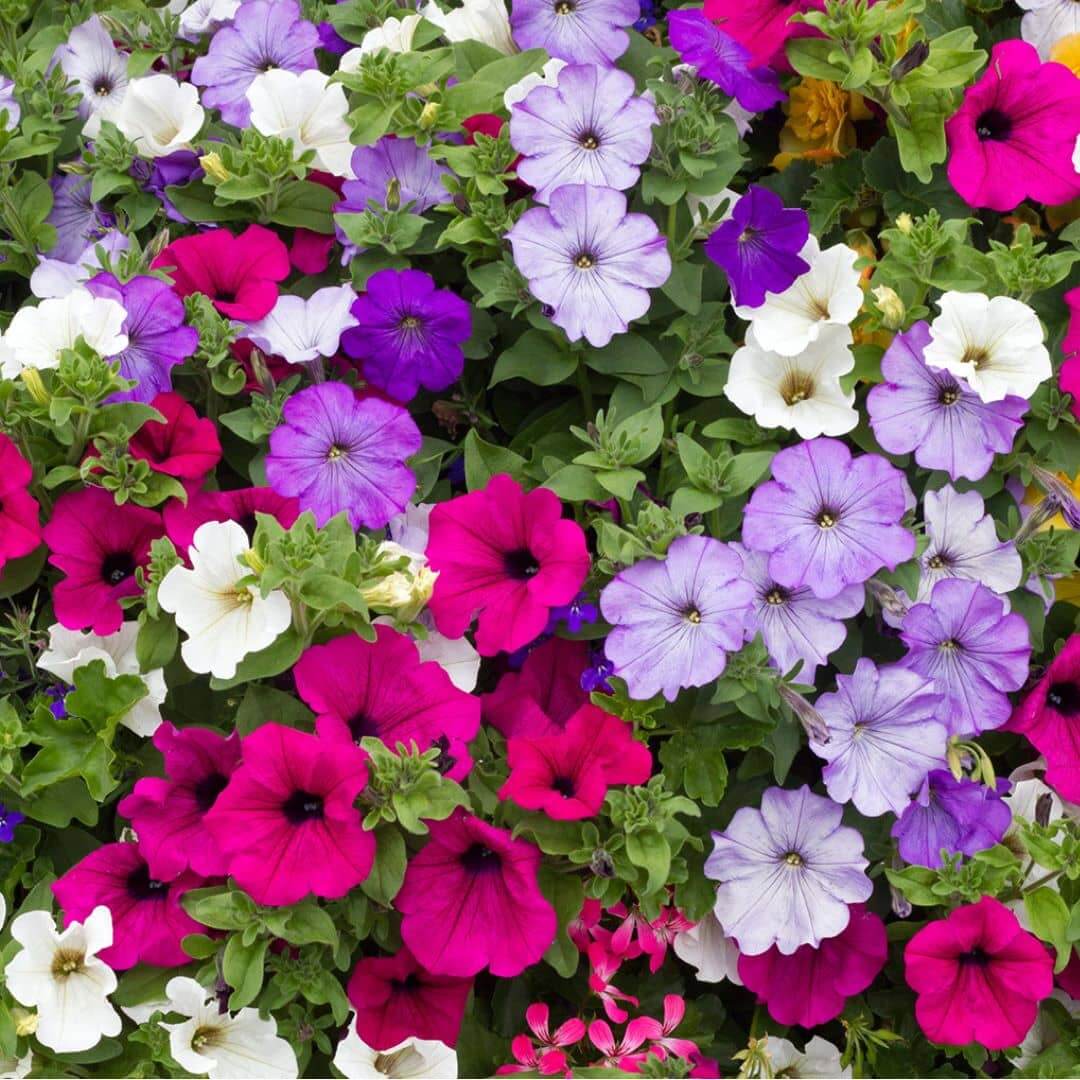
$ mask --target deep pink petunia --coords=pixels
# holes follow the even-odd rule
[[[150,420],[130,439],[129,450],[133,457],[147,461],[154,470],[184,480],[201,480],[214,469],[221,459],[222,451],[215,424],[209,418],[201,418],[193,407],[178,393],[164,392],[157,395],[149,404],[164,416],[164,423]]]
[[[182,298],[198,292],[207,295],[221,314],[238,321],[251,322],[262,318],[271,311],[278,297],[278,284],[290,274],[288,248],[273,231],[253,223],[237,237],[225,229],[217,229],[177,239],[165,247],[152,263],[152,268],[166,270],[172,278],[174,291]]]
[[[480,700],[456,688],[443,668],[435,662],[421,662],[414,640],[386,625],[375,626],[376,640],[370,643],[355,635],[340,636],[327,643],[309,648],[293,668],[299,696],[317,713],[317,733],[328,742],[356,744],[365,736],[376,736],[392,749],[396,743],[415,744],[424,751],[435,745],[441,749],[440,769],[452,779],[463,780],[473,764],[466,744],[477,735],[480,725]]]
[[[334,743],[273,722],[258,728],[242,741],[242,762],[203,820],[228,861],[228,872],[259,904],[290,905],[311,894],[335,900],[367,878],[376,852],[373,834],[362,829],[362,814],[353,804],[368,780],[365,754],[348,744]]]
[[[652,774],[652,757],[647,747],[633,737],[633,726],[591,704],[584,704],[571,718],[562,733],[531,738],[517,737],[509,739],[507,750],[510,773],[499,793],[500,799],[510,799],[525,809],[542,811],[555,820],[575,820],[594,816],[599,812],[609,787],[616,784],[643,784]]]
[[[456,1044],[466,1004],[473,982],[472,978],[432,974],[419,964],[407,947],[403,946],[394,956],[366,957],[359,960],[353,971],[347,987],[348,998],[356,1011],[356,1031],[365,1043],[379,1051],[392,1047],[410,1038],[438,1040],[452,1047]]]
[[[204,823],[204,819],[240,762],[240,735],[234,730],[227,738],[215,731],[203,728],[176,729],[170,722],[163,722],[153,736],[154,745],[164,758],[166,777],[145,777],[137,781],[133,791],[118,804],[119,813],[130,820],[139,839],[140,849],[154,875],[167,881],[188,868],[206,877],[224,875],[228,868],[228,861]]]
[[[29,554],[41,544],[42,531],[39,519],[39,504],[27,491],[32,478],[32,467],[23,457],[13,441],[6,435],[0,434],[0,570],[8,560]]]
[[[817,31],[804,24],[790,22],[792,16],[823,7],[822,3],[809,0],[705,0],[704,13],[721,30],[749,50],[751,67],[769,66],[784,72],[792,70],[785,56],[786,42],[794,37],[819,36]]]
[[[154,879],[137,843],[108,843],[92,851],[53,884],[53,892],[63,912],[65,925],[84,920],[99,904],[108,907],[112,915],[114,944],[100,953],[100,958],[115,970],[124,970],[140,963],[164,967],[183,966],[192,960],[179,945],[185,936],[204,932],[206,928],[188,915],[181,904],[182,894],[205,883],[200,876],[188,872],[168,880]]]
[[[866,989],[882,969],[887,958],[888,946],[884,922],[861,904],[852,904],[848,926],[838,936],[824,940],[818,949],[806,944],[788,956],[774,947],[756,956],[739,955],[738,974],[746,988],[757,994],[759,1002],[766,1005],[771,1017],[779,1024],[812,1027],[828,1022],[841,1014],[847,998]]]
[[[584,532],[576,522],[562,518],[562,506],[556,494],[542,487],[526,493],[508,474],[493,475],[486,488],[436,505],[431,515],[427,556],[431,568],[439,573],[429,606],[440,632],[451,638],[462,637],[476,613],[480,613],[475,641],[480,655],[491,656],[502,650],[513,651],[531,643],[546,627],[550,609],[568,603],[577,595],[590,569]]]
[[[538,961],[555,939],[557,928],[556,912],[540,891],[538,877],[541,855],[537,847],[458,809],[447,820],[430,823],[430,840],[409,862],[402,887],[393,904],[402,913],[401,936],[419,962],[432,973],[468,976],[488,968],[493,975],[511,978]]]
[[[1073,634],[1038,682],[1014,711],[1005,729],[1024,734],[1046,759],[1045,782],[1055,789],[1061,797],[1071,802],[1080,802],[1080,634]]]
[[[86,488],[65,493],[56,503],[50,520],[43,531],[43,537],[50,550],[49,562],[67,575],[53,588],[53,603],[58,621],[66,628],[74,630],[92,630],[95,634],[108,635],[116,632],[124,619],[120,598],[139,594],[140,588],[135,577],[136,568],[148,564],[150,543],[163,534],[162,518],[156,511],[126,503],[118,507],[110,493],[101,488]]]
[[[1053,958],[1045,945],[1022,929],[1014,913],[994,898],[985,895],[977,903],[956,908],[944,919],[932,923],[917,932],[905,948],[905,978],[917,995],[915,1016],[924,1034],[934,1042],[958,1047],[975,1041],[992,1051],[1019,1045],[1035,1021],[1039,1003],[1053,991]]]
[[[1080,79],[1062,64],[1041,61],[1035,46],[1015,38],[997,44],[992,48],[991,59],[981,78],[966,90],[959,110],[945,123],[949,152],[947,175],[954,188],[969,205],[1003,211],[1014,209],[1025,197],[1054,206],[1080,196],[1080,181],[1071,159],[1080,131]]]
[[[200,525],[208,521],[235,521],[243,527],[249,538],[253,538],[257,522],[256,514],[263,513],[272,516],[285,528],[289,528],[299,515],[299,506],[296,498],[279,495],[268,487],[253,487],[224,491],[190,492],[186,506],[178,500],[170,500],[164,511],[165,531],[179,552],[186,553],[191,545],[195,532]]]
[[[589,649],[586,642],[551,637],[528,654],[519,672],[508,672],[501,677],[495,689],[482,698],[483,720],[509,738],[517,736],[532,737],[556,734],[562,731],[570,718],[579,707],[589,701],[589,696],[581,687],[581,674],[589,664]]]

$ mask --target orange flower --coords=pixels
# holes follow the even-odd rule
[[[856,145],[854,123],[872,117],[862,95],[844,90],[834,83],[807,77],[802,79],[791,91],[789,100],[784,107],[788,117],[779,138],[780,150],[773,163],[776,168],[784,168],[793,160],[800,158],[824,162],[843,156]]]

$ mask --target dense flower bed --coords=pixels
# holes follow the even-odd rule
[[[1080,1063],[1080,208],[1080,4],[1069,0],[747,0],[437,0],[401,8],[391,0],[0,0],[0,1073],[6,1076],[412,1077],[563,1076],[1077,1076]]]

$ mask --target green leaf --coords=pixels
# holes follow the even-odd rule
[[[501,354],[496,362],[489,385],[493,386],[513,378],[522,378],[536,385],[547,386],[558,384],[573,375],[578,363],[576,355],[568,351],[564,343],[536,329],[529,329]]]
[[[718,806],[725,793],[728,777],[728,770],[722,749],[716,745],[716,726],[702,730],[677,732],[662,744],[659,756],[669,786],[676,791],[682,790],[687,796],[709,807]]]
[[[1032,931],[1035,935],[1055,948],[1057,955],[1056,972],[1062,971],[1069,961],[1072,951],[1072,944],[1069,940],[1067,930],[1070,919],[1070,912],[1059,892],[1045,884],[1029,893],[1024,893],[1024,905]]]
[[[286,941],[294,945],[324,944],[336,949],[338,942],[338,932],[329,913],[318,905],[316,901],[309,899],[294,906],[289,910],[280,936]]]
[[[224,951],[222,972],[226,981],[233,989],[229,1002],[229,1008],[234,1011],[253,1003],[263,984],[265,955],[269,944],[268,938],[261,938],[246,947],[243,943],[241,935],[235,934],[229,938]]]
[[[525,459],[511,450],[487,442],[480,437],[475,430],[470,430],[464,441],[465,471],[466,482],[469,492],[484,488],[493,475],[507,473],[520,482],[525,479],[524,473]]]
[[[563,979],[570,979],[575,973],[578,966],[580,953],[576,945],[568,936],[567,926],[580,913],[584,897],[584,882],[578,875],[557,873],[549,864],[542,864],[538,876],[541,891],[554,908],[557,916],[558,928],[556,939],[544,954],[544,958]]]
[[[240,735],[247,735],[264,723],[275,722],[309,732],[313,726],[313,713],[293,695],[261,683],[253,683],[246,690],[235,717],[235,726]]]
[[[146,672],[165,667],[175,656],[178,640],[178,633],[175,621],[170,615],[162,614],[156,619],[151,619],[144,609],[139,618],[139,630],[136,642],[136,655],[141,671]]]
[[[608,497],[608,493],[598,482],[593,472],[584,466],[571,464],[559,469],[546,480],[544,486],[549,488],[563,499],[570,502],[603,501]]]
[[[847,75],[847,69],[839,63],[835,63],[829,58],[840,53],[835,43],[828,38],[796,38],[788,41],[786,49],[788,59],[794,69],[801,75],[836,83],[841,83]]]
[[[299,658],[306,644],[304,638],[294,629],[290,628],[271,645],[261,651],[248,655],[238,666],[235,675],[228,679],[211,678],[210,687],[215,690],[224,690],[256,679],[273,677],[291,668]]]
[[[692,315],[697,315],[701,308],[702,287],[704,267],[699,264],[684,260],[673,264],[671,275],[661,287],[662,293],[670,299],[676,306]]]
[[[666,885],[671,863],[671,851],[667,839],[653,828],[648,827],[626,835],[626,854],[632,864],[647,871],[647,884],[639,893],[650,894],[658,891]]]
[[[43,545],[26,556],[9,560],[4,564],[2,574],[0,574],[0,599],[17,595],[34,584],[40,575],[48,553],[47,548]]]
[[[376,853],[370,874],[361,884],[362,891],[380,906],[389,908],[402,885],[407,862],[407,856],[404,838],[399,830],[392,825],[386,824],[375,829]]]
[[[192,221],[199,222],[215,222],[243,220],[248,217],[249,209],[240,205],[219,206],[214,201],[214,191],[212,187],[204,183],[197,181],[182,186],[172,185],[165,188],[166,195],[179,212]]]
[[[857,208],[865,181],[863,160],[865,156],[861,151],[853,151],[843,157],[820,167],[815,174],[813,186],[807,196],[807,207],[812,233],[816,236],[823,236],[840,223],[842,214]]]
[[[271,222],[288,227],[303,228],[322,234],[334,233],[333,207],[340,199],[331,188],[309,181],[297,181],[285,187],[270,218]]]
[[[940,104],[921,103],[907,113],[907,125],[890,120],[889,128],[896,139],[901,164],[906,171],[915,175],[921,183],[930,183],[933,173],[933,166],[944,162],[946,157],[946,144],[944,124],[950,110],[943,109]]]

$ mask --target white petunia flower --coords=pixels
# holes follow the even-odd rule
[[[360,1037],[350,1016],[348,1035],[338,1044],[332,1063],[348,1080],[365,1080],[369,1078],[398,1078],[404,1080],[419,1078],[426,1080],[454,1080],[457,1076],[457,1056],[454,1049],[437,1040],[407,1039],[391,1048],[381,1051],[368,1046]]]
[[[117,987],[116,974],[95,955],[113,944],[112,916],[107,907],[97,906],[83,923],[72,922],[61,932],[57,931],[52,914],[45,911],[32,911],[18,916],[11,925],[11,937],[23,947],[7,965],[4,972],[7,989],[20,1004],[38,1009],[36,1037],[42,1044],[59,1053],[79,1052],[92,1048],[104,1037],[116,1036],[121,1032],[122,1020],[107,998]]]
[[[103,236],[87,245],[79,256],[72,262],[42,256],[30,277],[30,289],[34,296],[43,299],[64,297],[101,271],[101,264],[98,252],[99,248],[112,255],[128,250],[130,243],[128,237],[118,230],[110,229]]]
[[[422,18],[419,12],[398,18],[390,17],[383,24],[367,32],[358,47],[351,49],[342,56],[339,65],[339,71],[349,73],[358,70],[362,56],[385,50],[394,53],[405,53],[410,51],[416,30]]]
[[[96,136],[102,119],[109,120],[132,142],[141,156],[155,158],[166,156],[179,150],[188,148],[203,126],[206,114],[200,104],[197,87],[189,83],[180,83],[169,75],[157,74],[131,80],[122,101],[93,115],[84,127],[84,134],[92,138]]]
[[[266,353],[281,357],[292,364],[309,363],[320,357],[332,357],[337,353],[342,333],[360,322],[349,310],[356,299],[356,292],[348,285],[319,289],[309,299],[289,294],[281,294],[271,312],[264,318],[246,325],[245,336]]]
[[[167,983],[168,1010],[188,1018],[181,1023],[161,1023],[161,1027],[169,1032],[171,1056],[188,1072],[218,1080],[290,1080],[298,1076],[298,1065],[295,1053],[288,1041],[278,1035],[276,1020],[262,1018],[256,1008],[244,1008],[234,1015],[220,1012],[217,1001],[193,978],[175,977]]]
[[[786,356],[760,347],[754,327],[748,331],[745,344],[732,357],[723,394],[741,411],[752,416],[761,427],[793,429],[804,439],[845,434],[857,426],[860,417],[854,406],[854,390],[844,392],[839,378],[854,369],[851,331],[847,326],[827,325],[822,327],[819,336],[797,355]]]
[[[196,531],[188,554],[193,568],[173,566],[159,586],[158,599],[162,607],[175,615],[178,627],[188,635],[181,647],[182,659],[190,671],[225,679],[234,677],[238,663],[246,656],[270,646],[291,624],[291,607],[283,590],[273,590],[264,598],[256,585],[239,583],[251,575],[251,569],[240,558],[251,549],[245,530],[235,521],[203,523]]]
[[[137,735],[151,737],[161,723],[160,706],[165,700],[167,689],[162,668],[141,673],[136,655],[136,642],[140,626],[134,621],[126,621],[115,634],[104,636],[70,630],[57,623],[50,627],[48,648],[37,661],[37,666],[69,684],[73,683],[74,672],[96,660],[104,662],[107,677],[114,678],[119,675],[135,675],[143,681],[147,689],[146,695],[119,721]]]
[[[258,76],[247,89],[246,96],[251,106],[251,125],[262,134],[291,140],[295,158],[312,149],[315,153],[315,166],[337,176],[352,177],[350,162],[354,147],[350,141],[351,129],[347,119],[349,108],[343,86],[330,82],[328,76],[316,70],[307,70],[298,74],[284,69],[273,69]]]
[[[765,1071],[758,1063],[743,1075],[751,1077],[761,1077],[822,1078],[826,1080],[846,1080],[852,1076],[851,1066],[841,1069],[841,1053],[837,1047],[819,1036],[815,1036],[806,1043],[805,1050],[801,1052],[787,1039],[769,1035],[763,1051],[769,1059],[769,1070]]]
[[[1077,139],[1073,154],[1072,161],[1073,166],[1076,173],[1080,175],[1080,135]]]
[[[128,313],[116,300],[96,297],[83,287],[77,287],[64,297],[44,300],[36,306],[23,306],[14,316],[3,339],[10,354],[4,358],[0,373],[6,378],[15,378],[24,368],[49,369],[58,367],[61,352],[72,348],[80,337],[101,356],[108,358],[121,352],[128,346],[128,336],[121,330]]]
[[[21,1059],[0,1057],[0,1080],[22,1080],[29,1075],[33,1065],[33,1051],[28,1051]]]
[[[927,366],[946,370],[962,379],[986,402],[1000,401],[1011,394],[1028,400],[1043,381],[1052,375],[1052,367],[1041,324],[1035,312],[1026,304],[1006,296],[989,297],[981,293],[946,292],[937,303],[940,313],[930,325],[931,340],[923,352]]]
[[[811,267],[782,293],[767,292],[764,303],[757,307],[733,306],[737,316],[752,323],[756,340],[761,348],[787,356],[797,355],[818,339],[824,327],[830,324],[849,325],[860,312],[864,296],[859,284],[860,274],[854,266],[859,254],[847,245],[837,244],[823,251],[812,234],[799,254]]]
[[[526,75],[504,91],[503,100],[505,108],[509,111],[513,104],[522,101],[535,88],[541,85],[552,87],[557,86],[558,76],[562,69],[567,66],[567,62],[557,58],[552,58],[545,62],[540,73],[533,72]]]
[[[438,663],[445,671],[454,685],[460,690],[471,693],[476,687],[480,665],[480,655],[466,637],[454,639],[446,637],[438,632],[429,613],[422,611],[417,619],[429,628],[427,637],[416,641],[421,661],[432,661]]]
[[[714,913],[710,911],[703,919],[690,930],[678,932],[672,945],[678,958],[696,969],[698,982],[718,983],[729,979],[734,985],[743,985],[738,974],[739,951],[733,939],[727,937]]]
[[[1049,60],[1052,48],[1058,41],[1067,36],[1080,33],[1080,4],[1073,0],[1017,0],[1018,6],[1025,10],[1021,23],[1021,38],[1037,49],[1042,60]]]
[[[1010,1063],[1017,1069],[1026,1069],[1041,1052],[1059,1041],[1057,1027],[1046,1015],[1045,1005],[1040,1004],[1038,1015],[1034,1023],[1020,1044],[1018,1056],[1009,1058]],[[1055,988],[1046,1001],[1052,1000],[1058,1002],[1074,1020],[1080,1022],[1080,1000],[1076,1000],[1059,988]]]
[[[431,514],[435,504],[431,503],[422,503],[418,505],[409,504],[402,513],[395,515],[386,525],[391,539],[405,549],[417,555],[424,555],[428,544]]]
[[[465,0],[461,7],[445,12],[432,0],[420,11],[424,18],[441,29],[443,37],[449,42],[478,41],[506,55],[510,55],[519,51],[512,37],[508,11],[504,0]]]
[[[194,42],[208,32],[214,31],[231,20],[240,6],[242,0],[195,0],[185,6],[185,0],[180,0],[179,4],[173,3],[169,5],[171,12],[180,13],[179,27],[180,36],[189,41]]]

